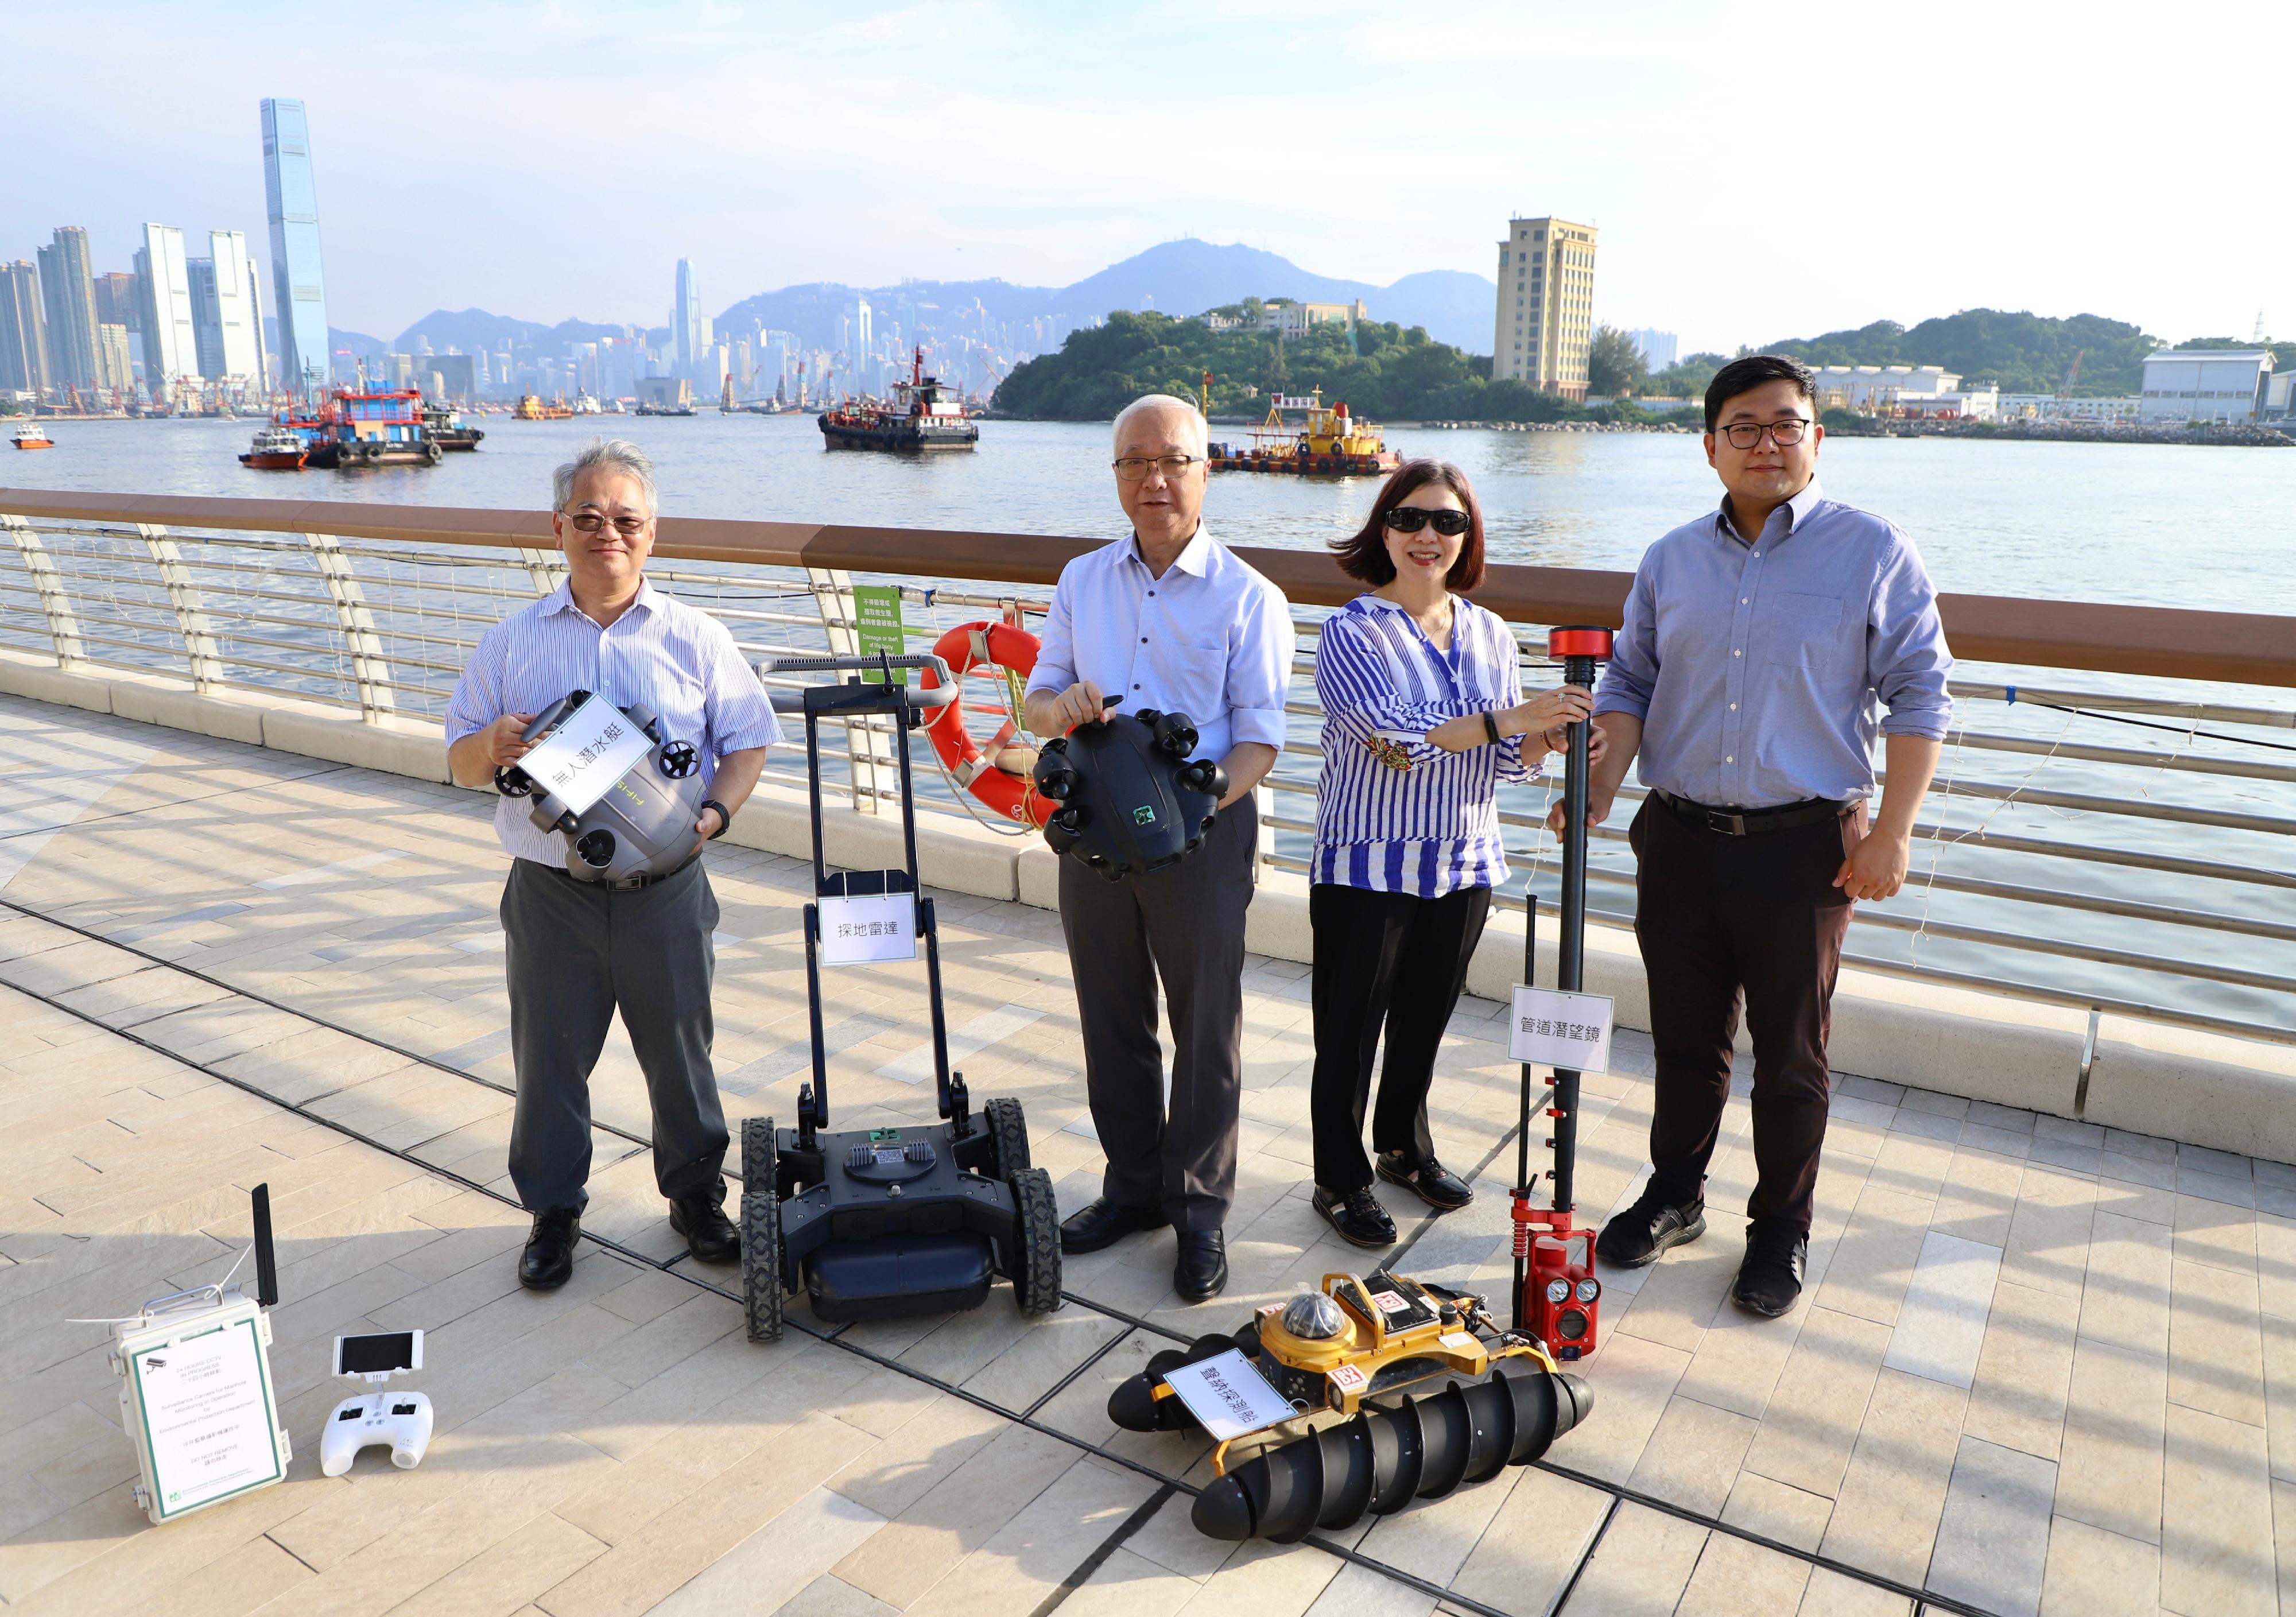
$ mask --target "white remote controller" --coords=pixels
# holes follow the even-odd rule
[[[320,1444],[322,1474],[332,1478],[348,1473],[357,1453],[369,1446],[389,1445],[395,1467],[410,1470],[422,1463],[433,1431],[433,1410],[428,1397],[421,1392],[390,1393],[386,1383],[394,1374],[422,1368],[422,1331],[337,1337],[332,1372],[343,1377],[365,1380],[374,1391],[340,1402],[327,1422]]]
[[[419,1392],[392,1393],[385,1390],[342,1401],[332,1416],[321,1438],[322,1474],[332,1478],[348,1472],[357,1453],[366,1447],[386,1443],[391,1448],[391,1464],[403,1470],[420,1465],[433,1431],[433,1409],[426,1395]]]

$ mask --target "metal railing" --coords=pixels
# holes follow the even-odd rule
[[[1959,654],[1988,661],[1956,684],[1957,721],[1918,829],[1913,878],[1897,899],[1859,907],[1846,959],[1869,970],[2296,1043],[2296,624],[2282,618],[1947,597],[1947,627]],[[440,718],[463,662],[486,628],[563,577],[543,519],[520,513],[279,502],[173,500],[0,491],[0,649],[67,669],[165,676],[202,693],[243,691],[329,704],[368,720]],[[650,578],[724,621],[747,653],[854,649],[856,580],[898,583],[918,650],[959,622],[1040,606],[1060,564],[1091,543],[1014,536],[665,520]],[[1324,612],[1353,591],[1325,557],[1258,550],[1248,557],[1287,588],[1300,633],[1286,752],[1263,798],[1266,864],[1306,871],[1320,747],[1312,669]],[[1497,566],[1477,598],[1514,620],[1527,660],[1543,662],[1545,622],[1615,620],[1625,576]],[[1556,853],[1536,786],[1502,806],[1515,874],[1499,903],[1554,891]],[[1595,916],[1630,925],[1634,887],[1624,820],[1642,794],[1631,788],[1595,842]],[[889,794],[890,734],[857,723],[846,734],[840,786],[865,813]],[[994,819],[927,770],[928,808]],[[2026,684],[2009,655],[2088,677]],[[1004,714],[1003,683],[981,680],[967,694]],[[2185,644],[2185,679],[2162,670]]]

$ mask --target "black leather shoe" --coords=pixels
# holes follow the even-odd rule
[[[1751,1312],[1773,1318],[1792,1311],[1800,1298],[1807,1268],[1808,1235],[1796,1226],[1781,1220],[1767,1219],[1751,1221],[1748,1230],[1747,1253],[1730,1293],[1734,1303]]]
[[[1177,1235],[1178,1256],[1174,1273],[1174,1288],[1185,1301],[1197,1304],[1223,1292],[1229,1277],[1222,1230],[1216,1229],[1206,1231],[1182,1231]]]
[[[549,1209],[534,1214],[530,1233],[517,1268],[520,1283],[528,1289],[548,1290],[562,1285],[570,1276],[579,1227],[578,1209]]]
[[[722,1210],[726,1187],[720,1178],[713,1190],[704,1189],[670,1202],[668,1219],[673,1230],[685,1238],[690,1254],[698,1260],[713,1263],[732,1262],[740,1257],[741,1245],[738,1231]]]
[[[1127,1206],[1102,1196],[1063,1221],[1061,1227],[1062,1250],[1068,1254],[1084,1254],[1103,1250],[1128,1234],[1162,1227],[1169,1222],[1166,1214],[1158,1207]]]
[[[1431,1156],[1414,1166],[1407,1165],[1404,1152],[1391,1152],[1380,1154],[1375,1167],[1379,1178],[1413,1191],[1428,1205],[1439,1212],[1459,1210],[1471,1203],[1474,1196],[1470,1185],[1446,1169]]]
[[[1312,1201],[1316,1211],[1347,1241],[1359,1247],[1376,1248],[1393,1244],[1398,1236],[1393,1221],[1373,1191],[1367,1186],[1342,1193],[1318,1186],[1314,1188]]]
[[[1702,1197],[1678,1205],[1653,1184],[1647,1186],[1636,1202],[1610,1220],[1598,1237],[1595,1252],[1600,1262],[1612,1268],[1638,1268],[1648,1264],[1670,1247],[1693,1241],[1705,1233]]]

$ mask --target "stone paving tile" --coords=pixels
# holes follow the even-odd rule
[[[2050,1461],[1964,1435],[1956,1458],[1924,1587],[2007,1617],[2038,1617],[2048,1549],[2056,1468]]]

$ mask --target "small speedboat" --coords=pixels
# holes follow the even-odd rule
[[[301,434],[289,427],[274,425],[256,433],[250,450],[238,456],[243,465],[258,470],[299,470],[305,466],[308,452],[308,444]]]
[[[20,450],[44,449],[53,447],[53,440],[37,421],[20,427],[10,438],[14,448]]]

